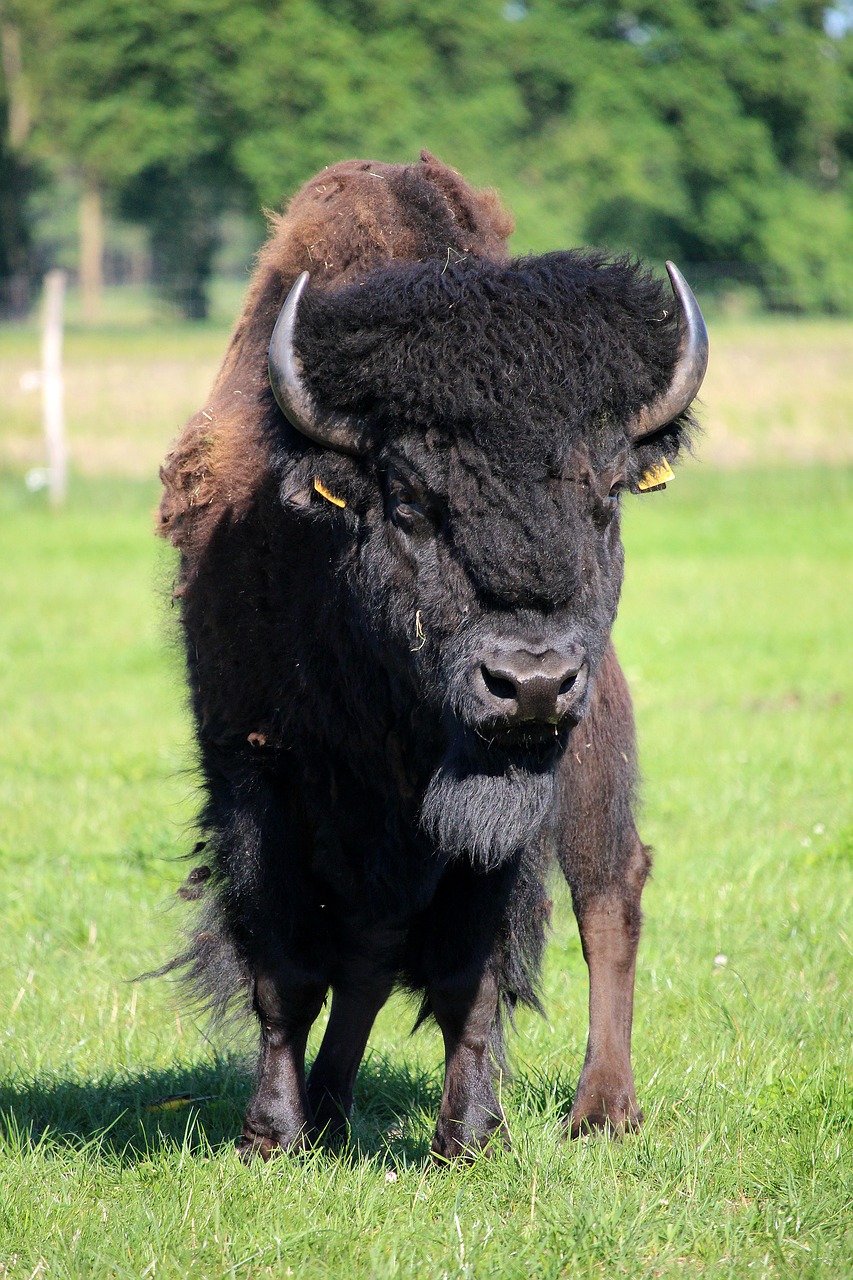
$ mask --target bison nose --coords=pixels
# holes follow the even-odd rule
[[[586,682],[585,653],[574,646],[570,653],[561,653],[550,649],[538,654],[525,649],[492,654],[482,661],[479,671],[487,704],[492,712],[507,720],[557,724],[580,697]]]

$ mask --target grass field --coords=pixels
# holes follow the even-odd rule
[[[853,876],[851,589],[853,470],[801,460],[849,461],[853,447],[840,407],[846,393],[840,353],[853,330],[766,323],[747,333],[761,373],[748,380],[759,408],[786,401],[776,424],[797,434],[783,468],[688,465],[666,492],[631,501],[626,519],[628,578],[616,639],[635,694],[645,781],[642,832],[657,850],[638,974],[634,1064],[647,1124],[636,1140],[560,1143],[557,1129],[580,1070],[585,1038],[586,974],[565,891],[560,891],[545,973],[546,1021],[522,1014],[514,1048],[515,1076],[503,1086],[513,1148],[470,1166],[436,1171],[425,1159],[441,1087],[439,1036],[429,1029],[407,1037],[412,1011],[396,1000],[382,1014],[358,1088],[353,1150],[243,1168],[231,1148],[251,1082],[251,1038],[236,1030],[212,1043],[169,981],[131,982],[171,953],[183,916],[173,894],[186,870],[175,858],[192,847],[193,779],[180,664],[167,602],[172,562],[151,534],[155,461],[183,414],[199,404],[222,344],[222,329],[69,336],[69,359],[89,368],[90,413],[78,406],[78,464],[67,509],[54,514],[21,484],[24,403],[10,399],[0,431],[8,474],[0,480],[0,928],[0,1274],[21,1277],[462,1277],[845,1276],[853,1274],[853,1074],[850,1056]],[[725,459],[711,430],[703,454],[728,463],[765,458],[742,403]],[[804,408],[796,358],[812,345],[819,360],[838,360]],[[1,378],[27,360],[26,335],[0,334]],[[813,435],[820,405],[836,404],[838,439]],[[114,441],[110,476],[94,461],[108,438]],[[172,380],[168,409],[154,422],[161,382]],[[762,362],[767,347],[779,357],[775,381]],[[169,1110],[162,1099],[188,1093],[192,1104]],[[130,370],[114,385],[110,352]]]

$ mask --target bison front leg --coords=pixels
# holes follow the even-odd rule
[[[494,1090],[493,1044],[498,1013],[498,985],[493,973],[486,969],[477,979],[443,983],[430,988],[429,997],[431,1008],[444,1037],[445,1051],[445,1080],[440,1110],[431,1150],[435,1157],[445,1158],[474,1154],[496,1137],[506,1139],[504,1115]]]
[[[649,857],[634,831],[632,852],[619,882],[587,898],[573,890],[583,952],[589,971],[589,1034],[586,1055],[569,1120],[570,1136],[597,1129],[618,1133],[639,1128],[643,1116],[637,1102],[631,1063],[631,1040],[635,967],[641,920],[640,897],[649,866]]]
[[[261,1038],[257,1089],[246,1110],[242,1135],[237,1144],[238,1152],[245,1161],[258,1154],[266,1160],[277,1150],[299,1150],[313,1143],[318,1135],[306,1090],[304,1062],[309,1030],[320,1011],[326,992],[325,986],[309,979],[290,976],[286,981],[280,975],[258,974],[255,981],[255,1008],[260,1022]]]
[[[352,1107],[355,1080],[375,1018],[388,997],[392,984],[386,983],[362,989],[338,988],[334,990],[328,1024],[319,1052],[311,1070],[308,1083],[308,1095],[318,1130],[328,1141],[335,1142],[345,1135]]]

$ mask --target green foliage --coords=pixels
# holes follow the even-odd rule
[[[528,65],[534,65],[540,111],[521,162],[530,186],[563,193],[572,231],[581,239],[697,263],[733,263],[762,285],[767,302],[795,308],[848,310],[853,304],[853,268],[842,244],[853,236],[850,129],[850,39],[833,42],[822,31],[814,6],[793,3],[747,6],[681,4],[646,5],[628,16],[619,6],[585,6],[582,31],[579,6],[553,2],[530,6]]]
[[[116,0],[35,0],[14,15],[28,38],[31,87],[36,108],[31,150],[55,165],[71,162],[84,183],[105,192],[115,208],[150,227],[156,281],[187,317],[206,315],[206,287],[217,242],[216,223],[223,208],[245,196],[245,187],[230,158],[230,145],[235,122],[232,102],[222,90],[219,69],[232,59],[227,28],[236,15],[232,0],[209,3],[202,0],[136,0],[132,5]]]
[[[187,871],[175,856],[191,849],[194,787],[179,654],[169,641],[170,555],[151,537],[152,485],[75,479],[69,506],[57,514],[11,479],[0,484],[0,719],[0,928],[0,1268],[15,1279],[148,1276],[463,1277],[708,1277],[712,1279],[848,1276],[853,1155],[849,1043],[850,913],[853,902],[853,812],[848,782],[853,667],[843,661],[851,630],[851,527],[839,517],[853,495],[853,473],[833,469],[721,473],[688,464],[665,492],[632,500],[626,511],[628,575],[616,640],[635,694],[645,780],[642,834],[656,846],[638,973],[634,1061],[647,1124],[636,1140],[563,1144],[558,1130],[583,1058],[586,993],[584,965],[566,894],[556,883],[555,926],[544,973],[547,1021],[522,1012],[514,1045],[515,1078],[502,1086],[514,1146],[469,1166],[433,1170],[425,1159],[441,1086],[439,1037],[428,1028],[409,1039],[412,1011],[396,999],[383,1013],[357,1086],[354,1150],[241,1167],[231,1145],[251,1086],[250,1042],[236,1034],[217,1053],[169,981],[130,982],[174,948],[185,908],[163,906]]]
[[[274,206],[319,167],[349,154],[412,160],[425,145],[475,179],[500,186],[520,215],[522,249],[589,242],[694,264],[725,264],[730,273],[760,287],[767,305],[804,310],[853,311],[853,72],[853,23],[843,5],[832,11],[811,0],[763,0],[744,5],[724,0],[650,0],[629,9],[619,0],[431,0],[147,0],[6,0],[27,37],[28,69],[38,106],[33,149],[71,163],[149,225],[160,247],[171,235],[174,251],[159,250],[165,278],[193,277],[176,285],[198,306],[215,238],[209,226],[225,206]]]
[[[29,69],[37,105],[35,143],[45,154],[56,153],[69,157],[77,168],[108,188],[116,188],[158,164],[178,172],[202,157],[217,156],[228,111],[210,65],[226,52],[215,44],[216,16],[233,11],[231,0],[167,0],[136,0],[131,4],[109,0],[28,0],[18,15],[34,56]]]

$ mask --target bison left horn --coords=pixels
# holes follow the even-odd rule
[[[294,347],[294,334],[299,303],[309,279],[309,272],[302,272],[292,287],[276,321],[269,348],[268,365],[270,384],[279,407],[290,422],[300,433],[323,447],[358,456],[366,452],[370,442],[366,426],[356,418],[337,411],[324,409],[315,402],[302,378],[302,362]]]
[[[709,349],[708,334],[702,314],[693,292],[674,263],[667,261],[666,267],[679,309],[678,320],[679,342],[676,366],[668,388],[651,403],[643,407],[627,427],[629,438],[636,442],[667,425],[688,408],[698,393],[707,369]]]

